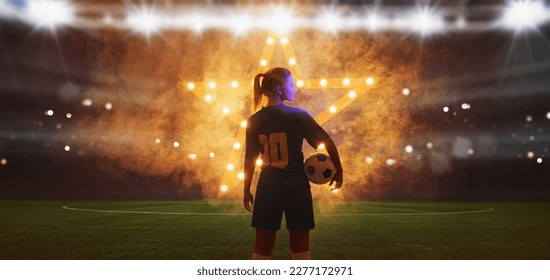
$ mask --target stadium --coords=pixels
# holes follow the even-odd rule
[[[0,183],[0,260],[55,259],[116,259],[247,260],[254,245],[254,230],[250,225],[251,216],[242,206],[245,131],[251,110],[254,75],[276,66],[286,67],[293,73],[298,90],[296,101],[287,105],[307,110],[330,135],[339,150],[344,170],[344,187],[334,192],[329,185],[312,185],[316,226],[311,235],[312,258],[323,260],[478,260],[526,260],[550,258],[550,174],[548,166],[550,131],[550,5],[544,1],[375,1],[183,1],[1,0],[0,5]],[[289,259],[288,231],[279,231],[273,259]],[[323,145],[314,148],[304,142],[304,155],[327,151]],[[259,165],[252,180],[257,181]]]

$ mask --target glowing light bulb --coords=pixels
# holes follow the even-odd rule
[[[475,152],[474,151],[473,149],[469,149],[468,152],[469,155],[471,155]]]
[[[208,101],[208,103],[212,101],[212,96],[208,94],[204,96],[204,98],[207,103]]]
[[[195,154],[188,154],[188,158],[191,160],[195,160],[197,157],[197,155]]]
[[[262,159],[257,159],[256,162],[257,167],[258,166],[262,166],[263,162]]]
[[[413,147],[411,145],[407,145],[405,148],[405,152],[408,153],[412,153],[413,151]]]
[[[533,158],[534,157],[534,153],[531,151],[530,150],[527,154],[528,159],[529,158]]]
[[[156,140],[155,138],[155,143],[157,144],[161,144],[159,143],[161,142],[159,138],[157,138]]]
[[[284,45],[288,44],[289,40],[287,37],[285,37],[281,39],[281,43]]]
[[[354,98],[356,97],[356,92],[355,91],[351,91],[348,93],[348,97],[353,99]]]
[[[69,150],[70,152],[71,147],[70,149],[70,145],[69,147],[68,145],[64,147],[64,150],[68,152]]]
[[[449,112],[449,107],[445,106],[444,108],[443,106],[443,111],[445,112]]]
[[[240,149],[241,148],[241,144],[237,142],[236,143],[235,142],[233,146],[234,148],[235,149]]]
[[[318,147],[317,149],[324,149],[325,147],[324,143],[321,143]]]
[[[67,113],[66,116],[68,119],[72,118],[72,114],[71,113]]]
[[[238,82],[236,81],[232,81],[231,85],[233,88],[237,88],[238,86]]]
[[[408,88],[404,88],[402,91],[403,95],[408,96],[410,94],[410,90]]]
[[[212,81],[212,82],[209,83],[209,88],[213,89],[216,88],[216,83]]]
[[[177,141],[174,141],[173,145],[176,149],[177,148],[180,146],[180,143]]]
[[[87,107],[90,107],[92,104],[93,103],[91,99],[87,98],[83,100],[81,104]]]
[[[432,142],[428,142],[426,145],[426,146],[428,149],[432,149],[433,147],[433,143]]]
[[[388,158],[386,161],[386,165],[389,166],[393,166],[396,162],[396,160],[392,158]]]
[[[320,82],[320,85],[324,87],[327,86],[327,82],[328,83],[326,79],[322,79]]]
[[[234,170],[234,165],[230,163],[230,164],[227,165],[227,169],[230,171]]]
[[[374,79],[370,77],[366,79],[366,84],[371,85],[374,83]]]
[[[297,84],[298,87],[302,87],[304,84],[305,83],[301,80],[298,80],[296,84]],[[549,114],[550,116],[550,111]]]
[[[225,115],[229,114],[230,110],[228,109],[230,108],[224,107],[222,111]]]
[[[108,110],[111,110],[113,107],[112,103],[109,102],[105,104],[105,108]]]
[[[238,178],[242,180],[242,178],[243,180],[245,176],[243,172],[239,172],[237,176]]]
[[[227,192],[228,190],[228,186],[226,185],[222,185],[220,188],[221,191],[223,192]]]
[[[469,108],[471,107],[469,103],[462,103],[461,108],[465,110],[471,109]]]
[[[375,161],[374,160],[372,157],[368,156],[367,156],[365,160],[367,164],[371,164]]]
[[[244,128],[247,127],[247,121],[241,121],[240,125],[242,125],[240,126]]]
[[[329,110],[331,113],[335,113],[337,110],[336,106],[332,105],[333,106],[330,106]]]
[[[274,43],[274,39],[271,37],[270,36],[267,40],[267,44],[272,45]]]
[[[532,122],[533,118],[531,115],[527,115],[529,116],[526,116],[526,121],[528,122]]]
[[[47,110],[45,113],[45,115],[49,116],[53,116],[54,112],[53,110]]]
[[[190,81],[187,85],[188,89],[193,90],[195,88],[195,84],[191,82]]]
[[[289,64],[291,65],[295,65],[296,63],[296,59],[295,58],[291,58],[290,60],[289,58]]]
[[[538,159],[537,157],[537,163],[541,164],[543,161],[543,159],[539,157]]]
[[[214,158],[215,157],[215,153],[214,152],[210,152],[209,155],[210,158]]]
[[[265,59],[261,59],[260,64],[262,66],[266,66],[267,64],[267,60]]]
[[[350,84],[350,79],[349,78],[345,78],[344,80],[343,78],[343,83],[346,87],[347,86]]]
[[[339,191],[339,189],[332,189],[331,191],[334,193],[338,193]]]

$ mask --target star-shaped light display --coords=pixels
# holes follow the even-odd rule
[[[365,94],[370,87],[374,84],[375,78],[370,76],[350,78],[349,77],[305,79],[297,60],[295,52],[291,42],[287,34],[274,32],[272,30],[267,37],[260,61],[259,60],[257,73],[262,73],[273,67],[270,63],[276,45],[279,43],[282,48],[284,57],[288,64],[288,68],[293,74],[296,86],[301,89],[349,89],[349,91],[316,116],[315,120],[321,125],[337,115],[342,110],[356,100],[360,95]],[[232,147],[232,151],[229,157],[226,170],[223,176],[217,197],[222,197],[229,189],[243,184],[244,173],[236,170],[236,166],[240,166],[240,158],[242,154],[245,140],[246,124],[247,117],[240,112],[232,112],[228,107],[224,107],[220,113],[225,114],[227,118],[239,126],[239,130],[233,143],[228,143],[228,148]],[[205,102],[210,103],[214,102],[213,97],[208,92],[214,91],[221,88],[232,88],[236,90],[253,93],[253,80],[233,80],[231,81],[217,81],[185,82],[181,84]],[[344,195],[341,189],[332,192],[341,199],[344,199]],[[328,185],[322,185],[328,190],[332,189]],[[317,150],[323,150],[325,146],[321,145]]]

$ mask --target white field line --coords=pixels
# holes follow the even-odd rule
[[[476,210],[466,211],[462,211],[440,212],[427,212],[405,213],[344,213],[340,214],[336,213],[332,214],[329,213],[325,214],[317,214],[315,215],[330,216],[408,216],[431,215],[452,215],[463,214],[478,213],[494,211],[494,208],[489,208],[487,209]]]
[[[162,212],[140,211],[109,210],[76,208],[68,205],[62,207],[63,209],[77,211],[108,213],[140,214],[174,215],[187,215],[210,216],[248,216],[252,214],[248,213],[212,213],[190,212]],[[486,209],[465,211],[437,212],[431,212],[403,213],[336,213],[326,213],[314,214],[317,216],[408,216],[431,215],[452,215],[463,214],[480,213],[494,211],[494,208],[490,208]]]
[[[135,211],[113,210],[89,209],[79,208],[75,208],[69,205],[61,207],[64,209],[79,211],[95,212],[108,213],[114,213],[137,214],[147,214],[170,215],[193,215],[216,216],[246,216],[252,214],[246,213],[212,213],[190,212],[162,212],[140,211]]]

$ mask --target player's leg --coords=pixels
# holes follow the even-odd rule
[[[300,231],[293,230],[289,230],[290,238],[290,246],[292,254],[292,260],[310,260],[311,258],[309,247],[309,230],[298,230]]]
[[[303,187],[289,187],[285,188],[284,208],[286,221],[290,236],[290,246],[292,254],[292,259],[311,259],[309,248],[309,231],[315,227],[311,192],[309,186],[305,186]]]
[[[259,186],[256,192],[256,198],[254,203],[254,207],[252,221],[252,226],[256,228],[256,244],[252,259],[269,259],[271,256],[274,248],[276,232],[280,227],[282,218],[283,210],[280,204],[281,197],[280,192],[280,188],[276,186]]]
[[[255,249],[252,258],[254,260],[262,260],[262,259],[266,260],[270,258],[273,252],[275,243],[276,231],[274,230],[267,230],[256,228],[256,240]]]

